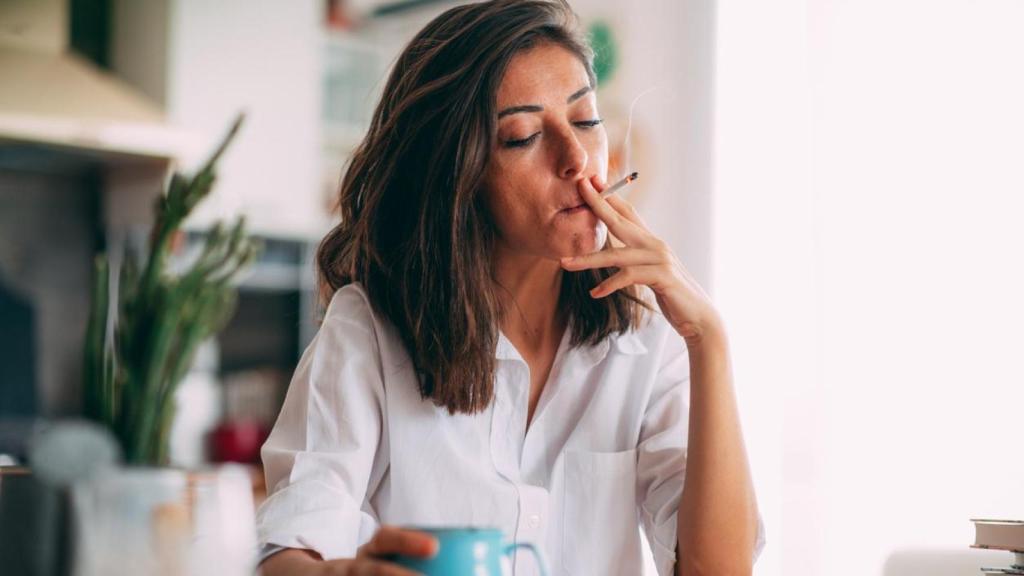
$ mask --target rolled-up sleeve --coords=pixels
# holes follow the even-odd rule
[[[371,323],[347,317],[336,294],[317,334],[302,356],[292,379],[280,414],[262,452],[269,495],[257,512],[257,532],[260,545],[266,548],[270,545],[314,550],[326,559],[354,557],[358,547],[370,538],[378,526],[376,515],[366,500],[367,492],[378,470],[384,469],[380,460],[386,453],[386,436],[383,432],[384,395],[379,356]]]
[[[674,576],[676,560],[678,510],[684,483],[687,459],[690,381],[689,357],[684,340],[672,333],[667,338],[661,357],[660,365],[643,418],[637,453],[637,493],[641,523],[650,545],[659,576]],[[765,543],[763,522],[759,514],[757,538],[753,558],[756,563]]]

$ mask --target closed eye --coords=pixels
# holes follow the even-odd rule
[[[513,140],[508,140],[504,141],[503,145],[508,148],[517,148],[526,147],[533,143],[540,134],[540,132],[537,132],[526,138]],[[587,130],[591,129],[603,123],[603,119],[593,119],[591,120],[587,120],[574,122],[573,124],[578,127]]]
[[[509,148],[524,147],[529,145],[540,135],[540,131],[526,138],[515,140],[508,140],[504,142],[504,146]]]

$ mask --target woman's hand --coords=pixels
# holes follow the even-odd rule
[[[564,269],[574,271],[597,268],[616,267],[620,270],[590,291],[594,298],[604,297],[620,289],[633,285],[648,285],[653,291],[662,313],[691,348],[696,347],[709,334],[722,332],[721,321],[708,296],[683,266],[665,242],[650,232],[630,203],[614,194],[605,200],[599,194],[607,185],[595,176],[579,181],[578,188],[581,196],[598,218],[606,224],[610,232],[626,245],[573,258],[563,258],[561,262]]]
[[[398,554],[406,556],[429,557],[437,553],[438,543],[433,537],[425,533],[388,526],[382,526],[375,534],[371,540],[358,549],[356,558],[322,561],[313,551],[293,549],[280,552],[267,559],[260,567],[263,576],[305,574],[312,576],[420,576],[415,572],[383,559],[391,555]]]

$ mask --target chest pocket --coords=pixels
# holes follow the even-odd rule
[[[594,576],[630,574],[639,568],[640,547],[636,497],[636,449],[619,452],[566,451],[564,455],[565,486],[562,553],[564,573],[571,576]]]

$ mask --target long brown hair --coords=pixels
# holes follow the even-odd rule
[[[496,0],[451,8],[430,22],[405,48],[393,68],[367,134],[353,156],[340,187],[341,223],[322,240],[317,253],[322,299],[325,306],[339,287],[356,281],[363,285],[375,310],[395,325],[419,376],[420,394],[452,413],[475,413],[486,408],[492,400],[498,327],[504,312],[495,294],[491,263],[495,229],[484,202],[483,180],[496,130],[496,94],[510,60],[519,52],[545,42],[558,43],[578,56],[595,84],[591,49],[579,35],[577,17],[564,0]],[[571,317],[571,345],[594,344],[612,334],[638,327],[645,305],[632,287],[595,301],[587,292],[616,269],[564,272],[559,305]]]

